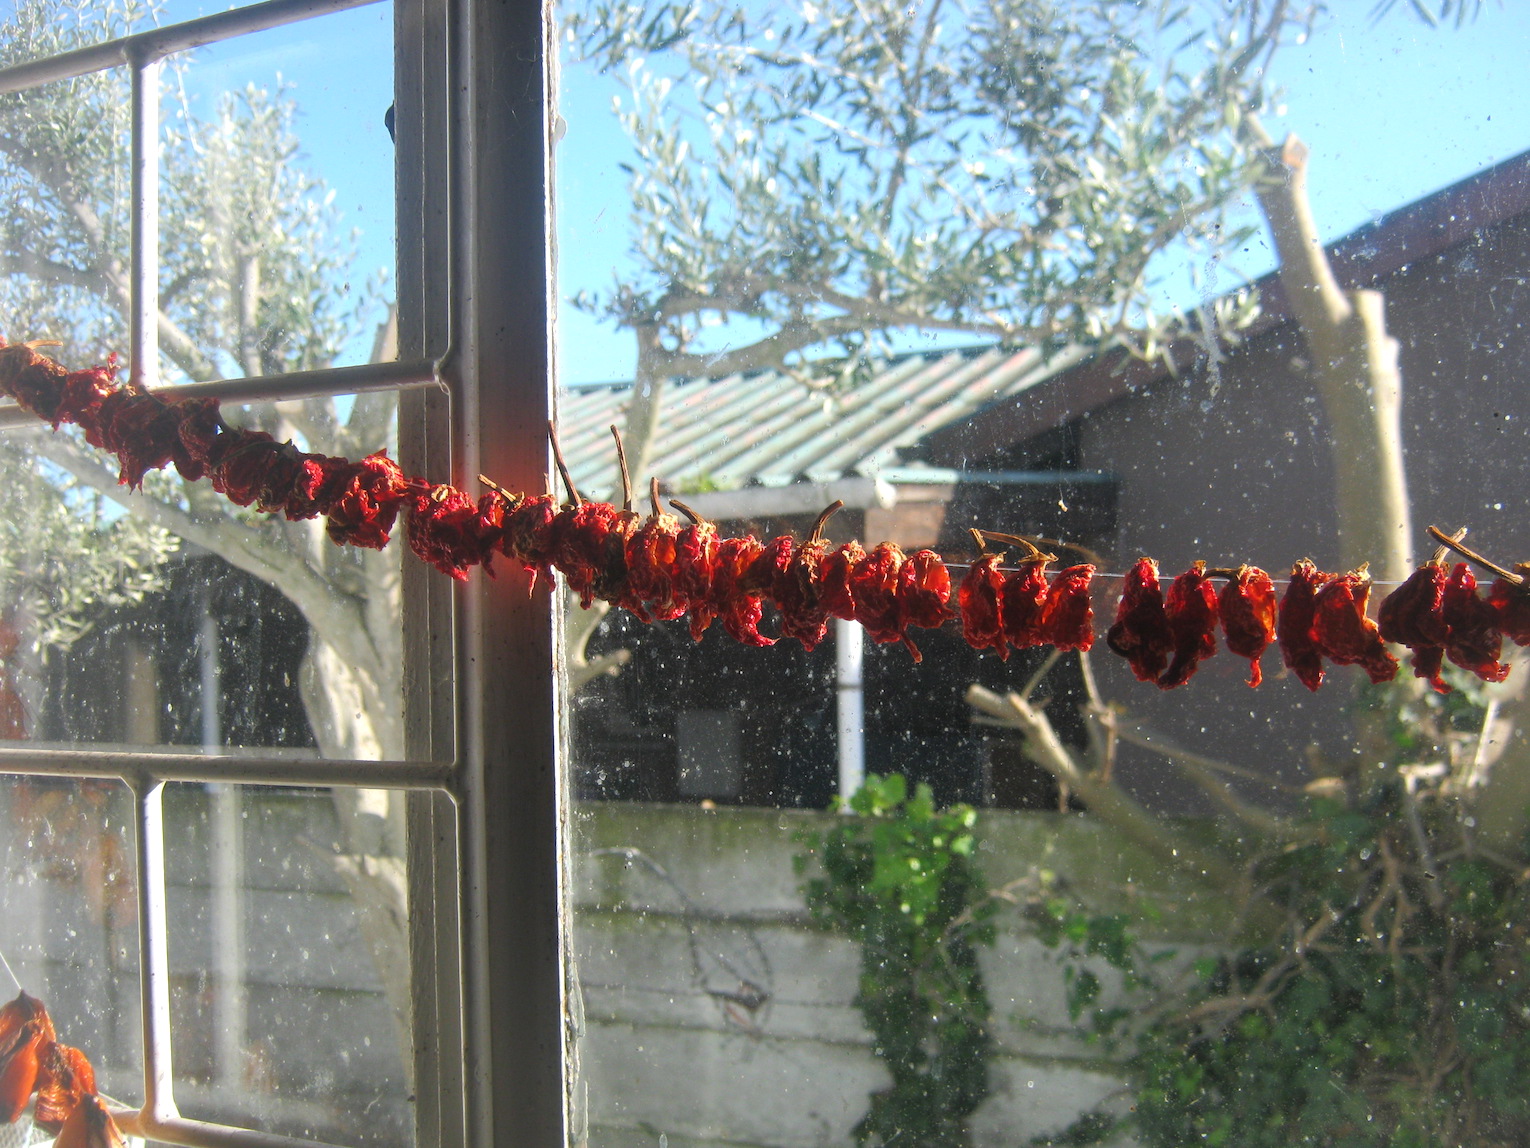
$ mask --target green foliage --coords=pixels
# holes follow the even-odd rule
[[[0,443],[0,615],[23,621],[30,638],[44,649],[66,647],[88,631],[104,610],[136,602],[161,587],[163,562],[178,549],[177,539],[143,519],[112,512],[101,495],[39,465],[12,444]]]
[[[160,345],[168,373],[203,378],[323,367],[362,330],[377,307],[376,284],[347,296],[355,245],[345,235],[327,187],[306,168],[293,128],[297,106],[286,92],[252,88],[226,95],[211,109],[195,108],[183,95],[162,134]],[[112,69],[0,96],[0,197],[8,207],[0,219],[0,305],[10,338],[58,338],[66,343],[65,360],[79,364],[123,349],[127,325],[130,182],[129,85],[124,69]],[[133,1],[25,0],[0,27],[0,64],[12,64],[89,45],[139,30],[157,14],[157,6]],[[172,63],[164,86],[175,92],[178,78]]]
[[[1402,4],[1413,16],[1433,27],[1451,20],[1457,28],[1479,16],[1485,4],[1485,0],[1402,0]],[[1399,0],[1377,0],[1371,16],[1376,19],[1386,15],[1399,5]]]
[[[955,0],[914,6],[894,0],[754,6],[592,0],[569,16],[568,38],[585,60],[618,77],[629,91],[618,109],[638,157],[630,168],[637,274],[604,294],[582,296],[584,306],[658,338],[639,342],[684,354],[716,320],[745,319],[722,340],[759,339],[760,364],[820,347],[856,359],[875,354],[885,333],[900,328],[958,331],[1014,342],[1123,339],[1147,351],[1169,323],[1151,308],[1163,256],[1188,242],[1232,249],[1249,233],[1223,216],[1254,176],[1241,121],[1263,103],[1263,66],[1284,36],[1305,25],[1306,5],[1260,2],[1122,3],[1118,0]],[[1218,318],[1233,326],[1253,313],[1240,303]]]
[[[1093,1010],[1085,1035],[1122,1037],[1138,1090],[1133,1121],[1142,1143],[1166,1148],[1190,1143],[1265,1148],[1302,1144],[1400,1148],[1441,1144],[1516,1145],[1530,1142],[1530,970],[1530,889],[1521,866],[1474,850],[1469,816],[1458,797],[1437,786],[1421,790],[1414,776],[1376,787],[1362,796],[1312,801],[1299,842],[1256,861],[1255,880],[1288,917],[1282,936],[1223,956],[1199,959],[1173,995],[1157,985],[1147,1012],[1097,1008],[1075,963],[1068,985],[1074,1016]],[[1143,954],[1119,918],[1096,917],[1059,903],[1043,939],[1102,956],[1138,987],[1154,985]]]
[[[892,1086],[872,1095],[870,1109],[854,1129],[858,1144],[956,1148],[969,1142],[967,1119],[989,1093],[990,1010],[975,947],[992,941],[992,905],[973,857],[975,812],[965,805],[937,811],[929,787],[921,784],[910,797],[902,775],[869,776],[849,802],[849,813],[823,836],[808,839],[809,853],[798,859],[800,868],[815,859],[820,873],[804,883],[805,898],[817,922],[851,937],[860,946],[860,979],[855,1001],[873,1035],[873,1049],[892,1075]]]

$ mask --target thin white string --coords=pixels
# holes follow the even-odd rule
[[[1097,571],[1093,576],[1093,581],[1100,581],[1125,578],[1128,574],[1122,573]],[[1378,587],[1395,587],[1403,584],[1403,580],[1391,580],[1371,579],[1371,585]],[[968,570],[974,564],[957,562],[945,561],[943,565],[952,570]],[[1165,584],[1174,582],[1176,575],[1159,574],[1158,581]],[[1017,566],[999,566],[997,570],[1008,573],[1015,572],[1025,568]],[[1289,585],[1291,580],[1287,578],[1272,578],[1272,584],[1276,586]],[[1211,578],[1221,578],[1221,575],[1212,575]],[[1053,573],[1067,567],[1058,567]]]
[[[19,992],[24,991],[22,985],[5,956],[3,949],[0,949],[0,966],[3,966],[5,972],[10,978]]]

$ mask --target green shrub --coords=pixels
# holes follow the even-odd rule
[[[921,784],[910,797],[902,775],[870,776],[848,802],[848,813],[821,837],[810,837],[801,868],[816,859],[819,872],[804,883],[804,894],[816,921],[855,940],[860,950],[860,976],[855,1002],[873,1036],[873,1050],[891,1073],[892,1086],[872,1094],[869,1111],[853,1129],[858,1144],[924,1148],[960,1148],[969,1142],[968,1118],[989,1092],[990,1006],[977,960],[976,945],[992,942],[992,905],[973,857],[975,813],[967,805],[936,810],[929,787]]]

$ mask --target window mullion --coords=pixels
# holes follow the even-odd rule
[[[559,851],[567,805],[558,766],[560,691],[557,683],[552,599],[545,589],[528,596],[523,585],[479,578],[458,587],[457,644],[462,799],[459,804],[468,1140],[475,1148],[510,1142],[528,1148],[563,1148],[565,1141],[565,996],[562,931],[566,881]],[[454,474],[467,486],[482,472],[512,490],[544,490],[550,468],[546,430],[552,411],[550,224],[551,8],[526,0],[494,5],[454,0],[449,75],[455,96],[451,156],[454,311],[448,360],[461,372],[454,394]]]
[[[138,60],[133,67],[131,85],[131,221],[130,254],[129,376],[133,386],[151,387],[158,378],[158,319],[159,101],[161,63],[157,60]]]
[[[144,1113],[150,1124],[173,1120],[179,1115],[174,1102],[171,1049],[170,980],[166,899],[163,810],[164,782],[152,781],[133,785],[136,815],[137,862],[144,1085]]]

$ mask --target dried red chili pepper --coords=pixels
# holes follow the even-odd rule
[[[1420,567],[1381,601],[1378,610],[1378,626],[1381,639],[1410,648],[1414,675],[1428,681],[1434,690],[1442,694],[1451,692],[1451,688],[1440,676],[1449,629],[1443,617],[1443,598],[1448,575],[1444,564],[1431,562]]]
[[[125,1141],[117,1124],[98,1096],[90,1095],[83,1098],[66,1121],[54,1144],[54,1148],[125,1148]]]
[[[1294,565],[1289,586],[1280,603],[1276,627],[1277,639],[1284,663],[1309,690],[1317,691],[1325,677],[1321,650],[1314,631],[1318,589],[1334,578],[1333,574],[1320,571],[1308,560],[1304,559]]]
[[[1509,667],[1498,662],[1502,647],[1502,635],[1498,628],[1499,613],[1478,594],[1475,576],[1470,566],[1463,562],[1453,568],[1444,589],[1441,612],[1449,633],[1444,652],[1451,662],[1489,682],[1501,682],[1508,676]]]
[[[1114,622],[1107,632],[1106,641],[1111,649],[1127,659],[1136,678],[1141,681],[1157,681],[1167,667],[1174,640],[1165,610],[1156,561],[1143,556],[1126,575]]]
[[[217,437],[208,453],[207,475],[214,489],[237,505],[248,506],[255,502],[266,484],[268,471],[282,446],[266,432],[240,429]]]
[[[106,365],[69,372],[64,381],[62,391],[51,421],[55,431],[60,423],[71,422],[91,430],[96,427],[100,408],[105,399],[117,390],[116,373],[116,355],[111,355]],[[217,408],[217,399],[185,400],[177,405],[186,408],[189,403]]]
[[[1230,653],[1249,659],[1251,670],[1248,686],[1257,687],[1262,683],[1261,655],[1275,640],[1277,611],[1272,579],[1260,568],[1244,565],[1228,574],[1228,581],[1219,595],[1218,608],[1225,641]]]
[[[692,639],[698,642],[717,614],[712,602],[713,587],[718,563],[719,536],[715,525],[697,515],[682,503],[674,502],[693,521],[681,529],[676,541],[675,573],[673,584],[676,603],[689,615],[689,628]]]
[[[157,395],[117,391],[103,400],[97,413],[96,434],[100,446],[116,455],[120,463],[119,484],[139,488],[146,473],[180,458],[192,472],[191,479],[201,478],[203,468],[187,453],[180,437],[180,426],[186,414],[178,405],[168,404]]]
[[[677,548],[680,531],[679,519],[661,509],[657,480],[651,486],[652,513],[634,532],[628,540],[626,553],[630,591],[653,619],[665,621],[677,619],[685,613],[685,604],[676,596]]]
[[[856,620],[856,606],[852,582],[854,569],[868,557],[859,542],[853,540],[843,544],[838,550],[826,555],[820,565],[819,587],[820,603],[830,616],[848,621]]]
[[[1518,583],[1500,575],[1493,583],[1489,593],[1489,602],[1498,615],[1498,630],[1520,647],[1530,645],[1530,581]],[[1515,571],[1523,578],[1530,576],[1530,564],[1520,564]]]
[[[1216,592],[1205,574],[1205,562],[1198,561],[1171,584],[1165,600],[1165,611],[1173,641],[1173,658],[1158,681],[1159,688],[1168,689],[1184,684],[1193,676],[1200,661],[1216,653],[1215,631],[1218,619],[1218,604]]]
[[[1044,624],[1049,593],[1045,558],[1024,561],[1004,582],[1002,597],[1002,622],[1005,640],[1014,650],[1040,646],[1045,643]]]
[[[201,465],[205,470],[213,464],[215,442],[222,435],[233,433],[222,421],[217,400],[208,400],[204,402],[188,402],[182,405],[183,417],[177,431],[183,450],[188,458]]]
[[[1090,590],[1096,566],[1085,563],[1063,569],[1052,578],[1041,623],[1042,643],[1053,645],[1060,651],[1089,651],[1094,641],[1092,604]]]
[[[22,992],[0,1010],[0,1123],[14,1123],[35,1089],[44,1047],[57,1038],[43,1003]]]
[[[296,470],[287,485],[287,496],[278,508],[289,520],[298,521],[326,515],[336,500],[345,489],[353,473],[353,464],[344,458],[320,455],[298,453]]]
[[[1386,648],[1376,623],[1367,616],[1366,610],[1372,582],[1367,570],[1363,568],[1335,577],[1317,591],[1314,607],[1313,634],[1321,653],[1336,665],[1358,665],[1365,669],[1373,685],[1395,679],[1399,662]]]
[[[906,636],[902,602],[899,590],[902,569],[907,559],[899,547],[884,541],[875,547],[850,571],[850,587],[855,609],[854,620],[859,622],[873,640],[881,644],[905,642],[916,662],[922,657]]]
[[[562,575],[570,591],[577,595],[583,608],[589,608],[597,596],[597,583],[605,579],[608,542],[615,533],[625,545],[622,513],[609,503],[582,501],[559,510],[551,525],[552,564]]]
[[[958,589],[958,599],[965,641],[976,650],[992,649],[1007,661],[1008,649],[1001,619],[1001,602],[1007,575],[999,568],[1005,555],[1001,553],[981,553],[969,568]],[[982,547],[982,538],[978,535],[978,543]]]
[[[386,544],[401,504],[409,489],[409,482],[396,463],[381,450],[357,462],[346,484],[334,501],[326,516],[326,532],[333,542],[381,550]]]
[[[929,629],[938,629],[956,616],[950,605],[951,584],[949,571],[938,554],[928,549],[919,549],[907,558],[900,572],[899,591],[901,621],[903,625]]]
[[[47,1045],[42,1056],[37,1081],[37,1097],[33,1117],[34,1123],[56,1134],[85,1097],[96,1093],[94,1070],[81,1050],[54,1041]]]
[[[797,639],[809,653],[826,637],[830,614],[821,599],[820,578],[829,543],[823,538],[823,531],[830,517],[844,505],[837,501],[821,513],[806,541],[787,551],[783,560],[777,562],[771,588],[771,595],[781,615],[781,637]]]
[[[729,635],[745,645],[760,647],[772,646],[776,640],[759,633],[758,627],[764,615],[760,592],[750,586],[752,568],[764,552],[764,546],[751,535],[740,538],[724,538],[719,540],[710,596],[711,609]]]
[[[611,530],[605,538],[593,588],[594,596],[633,614],[641,621],[649,624],[653,620],[642,598],[637,595],[630,579],[630,569],[627,559],[628,546],[639,525],[639,516],[629,510],[616,511]]]
[[[24,409],[57,427],[59,419],[57,411],[68,373],[60,364],[36,352],[32,346],[22,343],[0,347],[0,388]]]
[[[484,518],[484,511],[493,516],[500,497],[492,492],[477,502],[464,492],[440,483],[426,492],[415,493],[406,524],[406,537],[411,550],[417,557],[457,580],[466,581],[472,567],[482,564],[488,567],[493,548],[498,539],[497,533]]]

